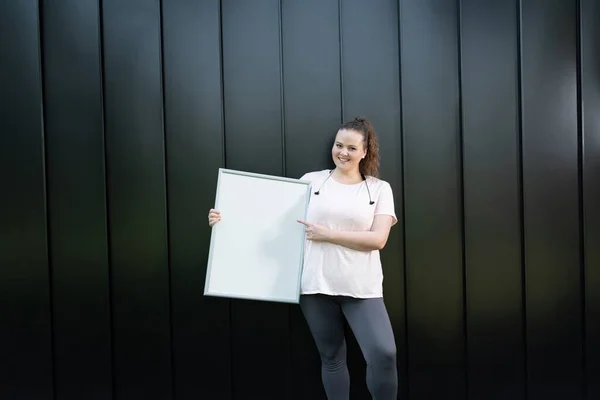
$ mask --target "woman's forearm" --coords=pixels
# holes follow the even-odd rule
[[[330,231],[330,234],[327,240],[329,242],[353,249],[354,250],[363,251],[382,250],[386,243],[386,235],[376,231]]]

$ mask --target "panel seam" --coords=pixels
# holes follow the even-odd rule
[[[51,390],[53,398],[57,398],[56,348],[55,308],[54,296],[52,244],[50,208],[48,160],[48,153],[46,131],[46,121],[47,117],[45,104],[46,98],[45,68],[44,63],[45,57],[44,42],[44,4],[40,1],[37,6],[38,50],[40,87],[41,91],[40,106],[41,121],[40,128],[41,150],[43,174],[44,215],[45,219],[46,247],[46,262],[48,277],[48,304],[50,331],[50,352],[51,360],[50,364]]]
[[[404,341],[405,353],[404,366],[405,370],[404,374],[406,382],[403,386],[406,398],[410,398],[409,371],[409,352],[408,307],[408,294],[407,275],[406,216],[405,171],[405,158],[404,149],[405,141],[403,121],[403,98],[402,94],[403,90],[402,67],[402,40],[401,17],[401,8],[402,0],[397,0],[398,58],[399,77],[400,131],[401,181],[401,193],[402,205],[401,209],[402,223],[402,244],[401,242],[402,254],[403,290],[404,310]]]
[[[160,55],[159,59],[161,80],[162,123],[163,145],[163,168],[164,190],[164,210],[165,214],[164,218],[165,224],[165,244],[168,294],[167,298],[169,303],[168,307],[169,313],[169,338],[170,360],[171,392],[173,400],[176,396],[176,380],[175,365],[173,327],[173,306],[172,295],[173,291],[172,278],[172,259],[170,250],[171,244],[169,202],[168,153],[168,136],[167,132],[168,128],[166,106],[165,64],[164,49],[164,0],[159,0],[159,39]]]
[[[463,77],[462,48],[462,4],[461,0],[456,0],[457,43],[458,97],[458,151],[459,155],[458,166],[459,170],[460,204],[460,216],[461,256],[462,282],[463,348],[463,354],[465,399],[469,399],[469,368],[468,345],[468,316],[467,309],[468,305],[466,255],[466,232],[465,209],[464,158],[464,134],[463,111],[463,104],[462,81]]]
[[[518,130],[518,169],[519,195],[520,233],[520,250],[521,272],[521,297],[522,309],[521,322],[522,326],[523,362],[523,398],[527,399],[529,394],[528,385],[527,323],[527,286],[525,222],[524,176],[523,149],[523,84],[522,86],[523,72],[522,49],[523,45],[522,28],[523,28],[522,5],[522,0],[517,0],[516,4],[517,10],[517,84]]]
[[[100,64],[99,66],[102,103],[102,134],[103,146],[103,165],[105,200],[105,223],[107,259],[108,290],[110,335],[110,360],[111,370],[110,374],[111,380],[111,394],[113,399],[117,398],[116,379],[116,361],[114,344],[115,340],[114,308],[113,287],[112,252],[110,241],[110,225],[110,200],[108,180],[108,163],[107,156],[108,150],[106,134],[106,91],[104,45],[104,0],[99,0],[98,5],[98,16],[99,54]]]
[[[339,72],[340,82],[339,80],[340,88],[340,124],[343,124],[345,119],[344,91],[343,74],[343,40],[342,7],[342,0],[338,0],[338,29],[339,51]]]
[[[278,24],[279,58],[280,98],[280,119],[281,133],[282,155],[282,168],[283,176],[287,176],[286,159],[286,140],[285,117],[285,100],[284,77],[283,62],[284,64],[283,55],[283,21],[282,0],[278,0]]]
[[[223,39],[223,0],[218,0],[219,41],[220,83],[221,99],[221,134],[222,156],[221,164],[223,168],[227,168],[226,133],[226,116],[225,101],[224,62]],[[233,308],[232,301],[228,299],[224,299],[227,305],[229,320],[229,389],[230,400],[234,400],[234,365],[233,342],[232,325],[233,327]]]
[[[583,25],[582,0],[576,0],[576,30],[577,100],[577,123],[578,161],[578,188],[579,248],[580,281],[581,321],[581,342],[582,394],[582,398],[587,398],[588,386],[587,363],[587,324],[586,317],[587,311],[586,292],[586,269],[587,265],[586,254],[586,229],[585,204],[585,135],[583,97],[583,62],[582,33]]]
[[[283,43],[283,10],[282,0],[278,0],[278,37],[279,67],[280,89],[280,125],[281,129],[282,169],[281,169],[283,176],[287,177],[286,137],[285,106],[284,68]],[[292,306],[289,304],[286,308],[288,331],[291,334],[288,334],[288,372],[287,376],[288,382],[287,386],[289,389],[288,395],[291,400],[292,396],[291,374],[293,366],[292,354],[293,356],[293,345],[291,336],[292,328]]]

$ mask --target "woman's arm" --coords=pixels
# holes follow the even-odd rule
[[[336,244],[356,250],[361,251],[381,250],[386,245],[393,220],[392,216],[386,215],[376,215],[370,231],[337,231],[328,229],[325,227],[308,223],[304,221],[298,221],[306,226],[306,233],[307,239],[317,241],[324,241]]]

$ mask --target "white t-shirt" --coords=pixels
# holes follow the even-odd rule
[[[392,190],[388,182],[366,175],[366,181],[354,184],[344,184],[336,181],[330,174],[330,169],[306,173],[299,179],[312,181],[311,195],[307,213],[307,222],[324,226],[332,230],[369,231],[376,215],[389,215],[393,217],[393,224],[397,223]],[[360,251],[327,242],[306,240],[301,287],[301,294],[316,294],[341,295],[362,298],[374,298],[383,296],[383,274],[379,251]],[[374,204],[370,205],[369,191]],[[313,193],[320,189],[318,196]]]

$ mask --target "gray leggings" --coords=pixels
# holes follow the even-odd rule
[[[346,363],[346,345],[343,324],[344,315],[352,330],[361,349],[367,365],[367,387],[375,400],[396,400],[398,383],[396,360],[396,346],[390,321],[382,298],[358,299],[347,297],[316,294],[317,295],[301,295],[300,306],[310,329],[320,355],[322,368],[322,380],[328,400],[348,400],[350,384],[349,375]]]

